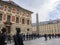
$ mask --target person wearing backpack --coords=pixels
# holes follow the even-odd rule
[[[5,38],[6,40],[6,35],[7,31],[6,28],[2,28],[0,34],[0,45],[6,45]]]
[[[23,39],[21,35],[22,34],[19,34],[21,31],[19,27],[17,30],[16,28],[16,35],[13,36],[14,41],[14,45],[25,45],[23,43]]]

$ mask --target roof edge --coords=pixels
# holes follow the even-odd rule
[[[0,1],[5,2],[9,4],[11,4],[17,6],[22,9],[31,13],[33,13],[33,12],[22,7],[17,4],[13,1],[4,1],[0,0]]]

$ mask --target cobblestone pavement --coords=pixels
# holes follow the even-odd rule
[[[24,41],[24,45],[60,45],[60,38],[54,38],[53,40],[53,38],[49,40],[49,38],[46,42],[44,39],[45,38],[41,38],[37,39],[28,41]],[[12,44],[7,44],[10,45],[14,45],[14,43],[10,43]]]

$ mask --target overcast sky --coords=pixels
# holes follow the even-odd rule
[[[22,7],[26,9],[30,10],[34,12],[32,15],[32,23],[35,23],[36,21],[36,14],[38,11],[39,17],[39,22],[43,21],[52,20],[59,18],[60,18],[60,0],[13,0],[13,1]]]

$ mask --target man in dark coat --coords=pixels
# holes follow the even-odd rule
[[[47,35],[49,36],[49,39],[51,39],[51,34]]]
[[[15,45],[24,45],[23,42],[23,40],[21,34],[19,34],[21,31],[19,28],[15,30],[18,31],[15,33],[17,34],[13,36],[14,41]]]
[[[2,28],[1,30],[2,32],[0,34],[0,45],[6,45],[5,38],[6,40],[6,28]]]
[[[44,34],[45,40],[46,42],[47,40],[47,34]]]

